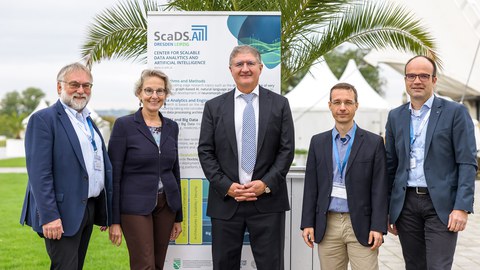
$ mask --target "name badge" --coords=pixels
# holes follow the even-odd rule
[[[97,171],[101,171],[103,167],[102,159],[101,158],[99,154],[97,153],[95,153],[94,156],[94,169]]]
[[[347,194],[345,186],[337,184],[334,184],[333,187],[331,195],[334,197],[343,199],[347,199]]]
[[[416,159],[414,158],[410,158],[410,168],[412,169],[416,168]]]

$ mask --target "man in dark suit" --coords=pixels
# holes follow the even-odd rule
[[[111,224],[112,169],[101,134],[89,116],[89,111],[85,108],[90,98],[92,83],[92,76],[89,69],[78,63],[73,63],[62,68],[57,77],[57,90],[60,98],[55,104],[32,115],[27,126],[25,142],[28,183],[20,223],[25,223],[45,239],[46,249],[51,261],[51,269],[82,269],[94,223],[104,228]]]
[[[331,88],[329,106],[335,121],[334,129],[313,136],[310,145],[306,168],[303,203],[301,226],[304,242],[313,249],[313,242],[318,243],[318,252],[322,269],[347,269],[349,259],[352,269],[378,269],[378,247],[382,245],[383,236],[387,231],[387,216],[388,200],[385,150],[383,140],[380,136],[359,128],[353,120],[358,106],[357,92],[353,85],[346,83],[339,83]]]
[[[218,270],[240,269],[241,252],[245,230],[247,227],[257,270],[275,270],[284,269],[285,211],[289,210],[289,203],[285,178],[294,156],[294,130],[291,112],[287,99],[258,85],[263,66],[259,52],[251,46],[243,45],[234,48],[230,56],[230,70],[236,84],[236,88],[207,102],[204,109],[198,149],[199,158],[206,177],[210,182],[207,212],[212,221],[212,253],[214,268]]]
[[[389,113],[386,129],[387,166],[391,195],[389,214],[389,232],[399,236],[407,269],[451,269],[455,250],[458,232],[464,230],[467,222],[468,214],[473,211],[474,187],[477,167],[476,160],[476,148],[473,123],[466,109],[463,105],[437,97],[433,93],[437,79],[436,74],[437,69],[434,60],[424,56],[415,56],[406,63],[405,70],[405,83],[410,102],[395,109]]]

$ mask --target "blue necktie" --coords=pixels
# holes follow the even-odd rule
[[[249,94],[242,94],[241,96],[247,103],[243,113],[242,132],[242,142],[241,165],[242,169],[249,174],[253,172],[256,160],[256,124],[255,113],[252,102],[254,96],[253,92]]]

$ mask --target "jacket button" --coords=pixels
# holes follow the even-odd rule
[[[84,176],[84,180],[87,181],[88,181],[88,176]]]
[[[87,202],[87,200],[85,199],[81,201],[83,202],[81,203],[86,204]]]

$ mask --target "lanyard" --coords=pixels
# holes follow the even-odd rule
[[[93,146],[94,152],[97,152],[97,148],[94,136],[94,132],[90,117],[87,117],[86,120],[90,130],[90,134],[89,135],[85,129],[84,124],[79,121],[72,113],[70,113],[68,114],[71,119],[73,119],[82,132],[83,133],[85,134],[87,138]]]
[[[412,119],[410,122],[410,144],[413,145],[416,139],[416,137],[420,135],[425,127],[429,119],[430,113],[431,113],[431,109],[430,108],[424,116],[416,133],[414,133]]]
[[[348,143],[348,145],[342,164],[340,161],[338,148],[335,139],[336,138],[332,136],[332,138],[333,150],[338,171],[340,172],[340,178],[343,178],[343,172],[347,163],[350,154],[354,139],[356,131],[357,125],[356,127],[356,123],[354,123],[352,134],[352,135]]]
[[[90,141],[92,145],[95,152],[97,152],[97,148],[94,135],[94,131],[92,123],[90,117],[87,117],[87,121],[91,134],[91,139]]]

